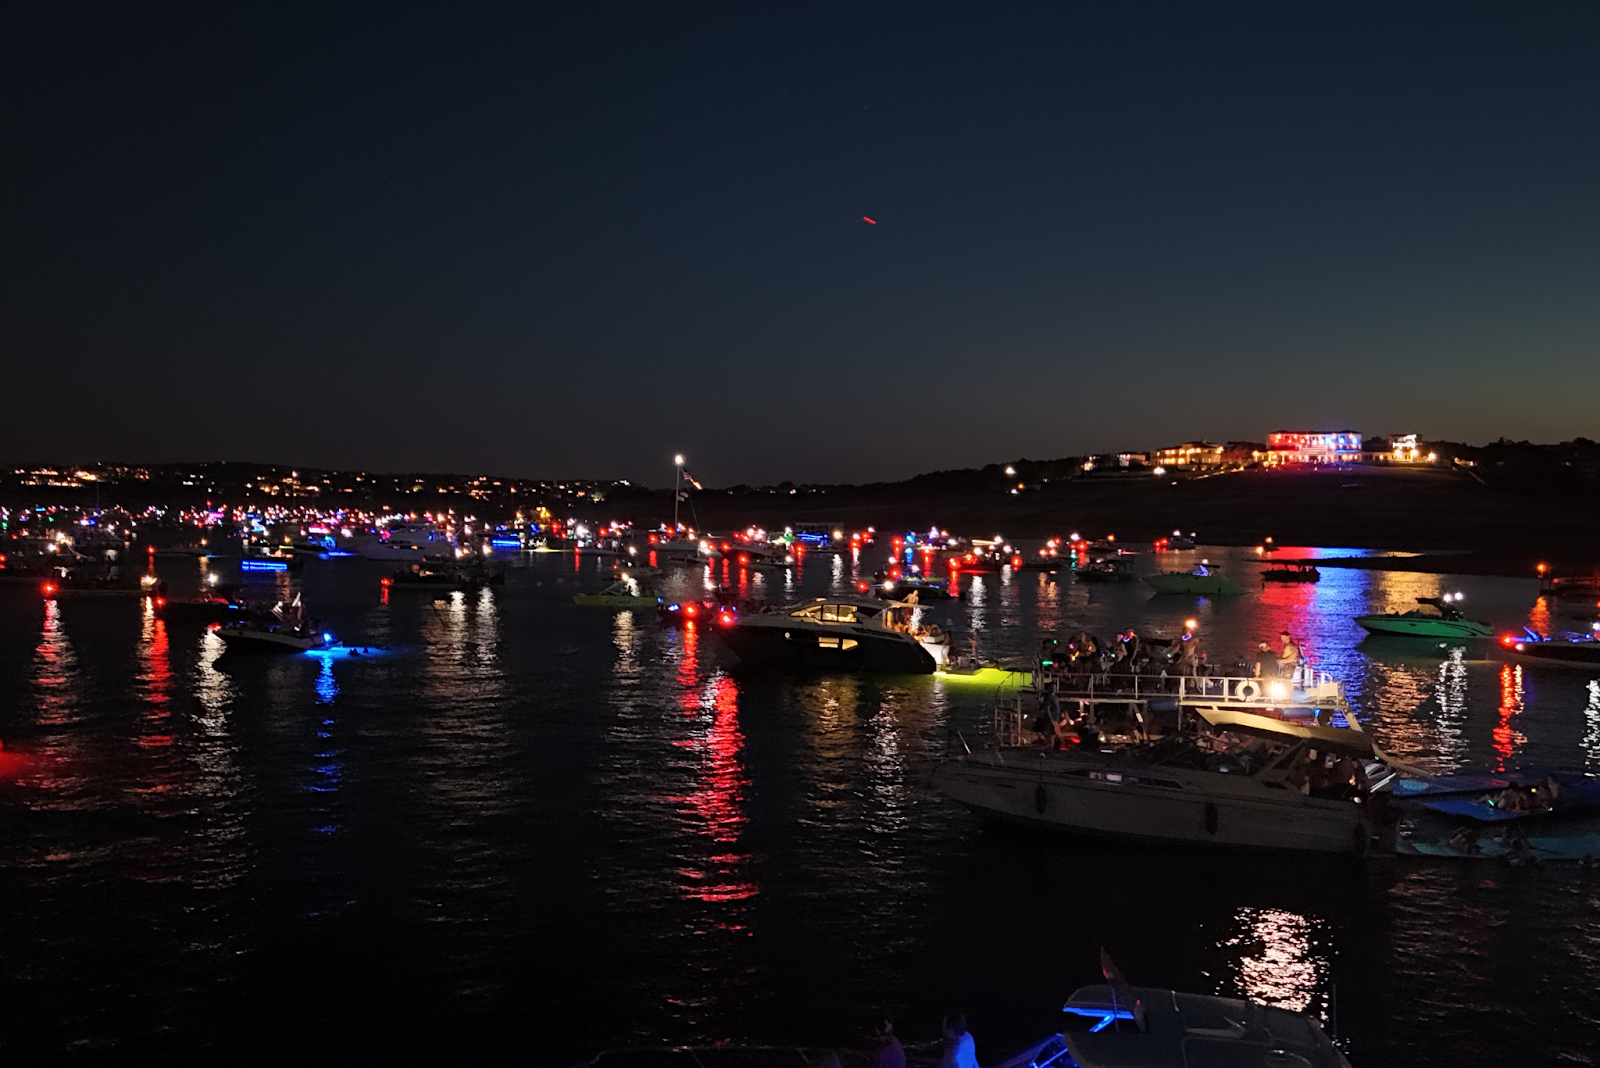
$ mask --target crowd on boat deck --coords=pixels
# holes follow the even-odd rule
[[[1173,674],[1195,676],[1214,674],[1212,667],[1196,633],[1189,628],[1176,640],[1142,638],[1132,626],[1120,631],[1110,643],[1085,631],[1078,632],[1067,644],[1064,664],[1056,659],[1060,644],[1054,637],[1042,640],[1038,659],[1043,676],[1052,677],[1057,673],[1046,668],[1064,667],[1067,675],[1088,675]],[[1303,662],[1302,651],[1288,631],[1280,633],[1276,654],[1266,641],[1259,642],[1255,659],[1224,666],[1222,673],[1260,678],[1293,676]]]
[[[869,1048],[844,1051],[842,1058],[838,1052],[815,1064],[815,1068],[908,1068],[907,1050],[895,1033],[893,1020],[881,1017],[873,1026],[873,1036]],[[933,1048],[923,1045],[915,1046],[918,1064],[930,1064],[929,1053],[939,1056],[939,1068],[978,1068],[974,1038],[968,1030],[964,1016],[957,1012],[944,1017],[941,1026],[941,1037]]]

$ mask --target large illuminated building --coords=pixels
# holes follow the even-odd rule
[[[1280,431],[1269,433],[1267,445],[1267,461],[1268,465],[1306,464],[1357,463],[1363,459],[1363,437],[1350,429],[1332,432],[1314,432]]]

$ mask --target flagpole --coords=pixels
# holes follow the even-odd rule
[[[682,468],[685,461],[683,454],[677,454],[674,459],[675,467],[675,474],[673,486],[674,519],[673,526],[673,538],[677,537],[679,510],[679,500],[681,491],[682,475]]]

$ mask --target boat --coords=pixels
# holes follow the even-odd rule
[[[1294,583],[1314,583],[1320,581],[1320,573],[1314,565],[1307,563],[1284,562],[1272,565],[1261,575],[1263,582]]]
[[[897,577],[884,579],[872,587],[875,596],[885,600],[902,601],[913,604],[954,599],[955,595],[950,592],[948,581],[910,574]]]
[[[1525,627],[1521,635],[1507,635],[1502,638],[1502,648],[1515,659],[1526,662],[1587,669],[1600,668],[1600,623],[1587,634],[1571,632],[1543,635]]]
[[[626,580],[621,580],[596,593],[574,595],[573,602],[577,606],[613,609],[658,609],[663,603],[663,599],[651,591],[639,589],[636,583]]]
[[[950,638],[937,626],[917,627],[912,622],[917,605],[859,597],[819,597],[807,603],[739,617],[716,632],[739,658],[747,665],[930,674],[949,660]]]
[[[222,593],[208,592],[193,598],[167,599],[157,597],[154,614],[168,622],[224,622],[247,619],[253,615],[253,608]]]
[[[1107,984],[1082,987],[1072,993],[1062,1008],[1076,1023],[998,1064],[996,1068],[1157,1068],[1264,1068],[1351,1068],[1350,1063],[1315,1019],[1300,1013],[1239,999],[1183,993],[1168,989],[1130,986],[1103,954]]]
[[[1437,638],[1477,639],[1492,637],[1493,630],[1488,624],[1468,619],[1456,605],[1461,598],[1461,594],[1445,594],[1439,597],[1423,597],[1415,599],[1424,609],[1415,609],[1402,613],[1371,613],[1356,617],[1355,622],[1372,634],[1381,634]]]
[[[1157,539],[1154,544],[1154,548],[1158,551],[1176,551],[1193,550],[1196,546],[1195,534],[1184,535],[1176,528],[1170,536]]]
[[[1216,569],[1203,562],[1186,572],[1163,572],[1145,577],[1145,582],[1158,593],[1208,596],[1223,595],[1241,595],[1246,591]]]
[[[1369,736],[1359,729],[1286,721],[1264,713],[1200,707],[1192,710],[1210,730],[1178,731],[1150,744],[1103,748],[1094,743],[1063,749],[1005,747],[967,752],[936,767],[933,782],[948,796],[984,819],[1061,832],[1123,840],[1275,851],[1366,855],[1371,849],[1391,849],[1397,812],[1386,803],[1394,774],[1380,762]],[[1314,751],[1320,761],[1330,754],[1353,758],[1362,770],[1344,785],[1303,792]]]
[[[1125,557],[1114,557],[1088,563],[1077,569],[1075,573],[1077,581],[1091,583],[1128,583],[1137,581],[1138,576],[1134,573],[1131,560]]]
[[[1504,860],[1510,862],[1576,861],[1586,866],[1593,866],[1600,857],[1600,834],[1593,833],[1572,835],[1523,837],[1515,835],[1484,839],[1472,834],[1459,833],[1443,841],[1403,839],[1397,843],[1396,852],[1401,855],[1444,858]]]
[[[124,598],[163,597],[168,588],[153,571],[141,575],[114,566],[92,566],[85,567],[53,567],[39,588],[46,599],[86,597]]]
[[[388,525],[374,536],[363,540],[355,546],[362,558],[389,561],[421,561],[429,559],[454,560],[457,556],[458,545],[455,538],[428,522],[398,522]]]
[[[1466,796],[1458,794],[1440,796],[1432,793],[1409,793],[1403,797],[1397,793],[1395,799],[1397,804],[1416,807],[1443,815],[1468,819],[1484,824],[1589,814],[1600,808],[1600,780],[1580,772],[1551,771],[1542,775],[1523,774],[1508,776],[1509,782],[1505,786],[1474,792]]]
[[[410,569],[397,571],[381,580],[383,585],[396,590],[416,589],[448,592],[474,590],[493,585],[504,585],[505,578],[504,572],[491,572],[480,563],[466,566],[454,566],[440,562],[426,565],[414,563]]]
[[[271,609],[272,622],[244,621],[226,625],[217,632],[225,644],[227,652],[284,654],[333,649],[336,644],[331,633],[324,631],[316,620],[309,618],[298,595],[287,608],[280,602]]]

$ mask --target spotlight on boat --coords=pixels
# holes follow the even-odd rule
[[[1289,696],[1289,688],[1284,682],[1274,682],[1269,685],[1268,692],[1271,698],[1280,700],[1285,699]]]

